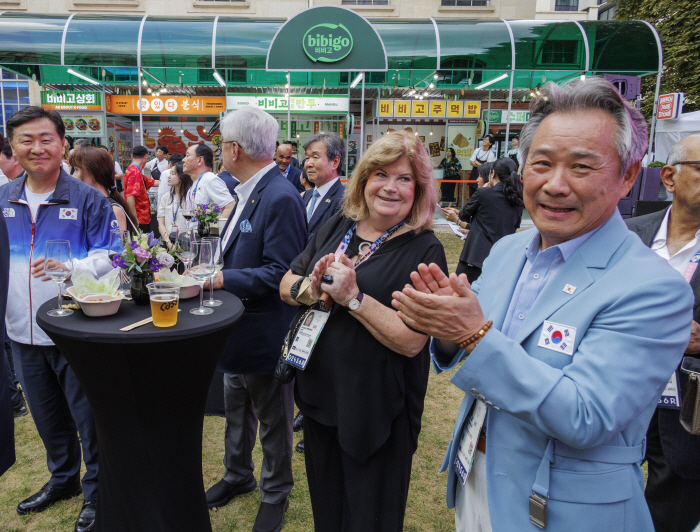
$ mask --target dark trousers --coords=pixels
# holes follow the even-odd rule
[[[151,225],[149,224],[139,224],[139,228],[142,232],[147,233],[151,231]]]
[[[482,272],[482,268],[477,267],[460,260],[457,267],[456,272],[457,275],[464,273],[467,275],[468,280],[470,284],[477,280],[480,276]]]
[[[55,346],[41,346],[24,344],[11,341],[15,370],[23,389],[39,434],[46,448],[48,468],[51,474],[50,485],[59,488],[68,488],[78,481],[81,467],[81,443],[86,469],[82,482],[83,493],[85,501],[96,501],[98,466],[97,439],[93,415],[85,395],[73,371]]]
[[[263,454],[260,477],[261,502],[276,504],[284,501],[291,491],[294,483],[292,474],[293,412],[294,403],[293,384],[280,385],[272,375],[242,375],[224,374],[224,395],[226,424],[225,433],[224,480],[234,485],[245,482],[253,476],[254,466],[252,459],[252,450],[255,444],[259,421],[260,427],[260,438]]]
[[[7,374],[7,384],[9,388],[9,394],[13,408],[18,407],[22,402],[21,394],[17,386],[19,383],[14,370],[14,365],[10,341],[7,335],[7,331],[5,329],[5,337],[3,349],[7,364],[6,368]]]
[[[446,202],[455,202],[455,197],[456,183],[440,183],[441,195],[441,201]],[[450,177],[445,177],[445,179],[453,179],[458,177],[452,176]]]
[[[414,450],[410,433],[408,412],[404,409],[393,422],[389,437],[383,446],[364,463],[359,462],[343,450],[339,443],[337,428],[323,425],[304,415],[303,419],[305,448],[304,453],[315,530],[326,532],[402,532]]]
[[[648,476],[645,494],[656,532],[691,532],[700,521],[700,480],[683,478],[673,471],[664,456],[659,432],[658,415],[658,409],[653,416],[647,434],[646,458],[648,465]]]

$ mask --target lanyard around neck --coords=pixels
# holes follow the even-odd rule
[[[689,261],[684,270],[683,275],[687,282],[690,282],[697,268],[700,261],[700,251],[698,251]]]
[[[355,262],[354,267],[355,269],[362,263],[369,259],[372,254],[392,235],[403,225],[407,222],[403,220],[382,234],[376,241],[369,245],[369,249],[363,254],[360,249],[360,258]],[[335,260],[338,261],[341,255],[344,254],[347,249],[358,222],[355,222],[345,235],[335,252]]]

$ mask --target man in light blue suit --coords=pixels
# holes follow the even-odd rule
[[[395,294],[394,306],[407,324],[432,335],[433,364],[437,372],[459,367],[450,381],[465,392],[443,467],[447,472],[447,506],[456,508],[456,530],[469,532],[574,531],[654,532],[643,492],[644,478],[640,465],[644,457],[646,428],[666,383],[677,366],[688,343],[694,298],[686,281],[628,231],[615,205],[632,188],[647,146],[644,117],[624,103],[612,85],[602,79],[590,78],[563,86],[549,85],[531,105],[531,118],[521,135],[525,205],[537,228],[501,239],[493,248],[484,265],[484,273],[471,289],[464,275],[447,278],[434,266],[421,265],[411,278],[415,285]]]

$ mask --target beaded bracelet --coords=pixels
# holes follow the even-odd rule
[[[489,320],[479,331],[468,338],[459,344],[459,347],[463,349],[483,338],[488,331],[493,326],[493,321]]]

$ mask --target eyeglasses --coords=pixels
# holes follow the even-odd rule
[[[677,162],[673,164],[673,166],[678,165],[700,165],[700,161],[680,161],[682,162]]]
[[[240,143],[238,141],[234,140],[230,141],[222,141],[222,144],[225,144],[234,143],[234,142],[240,145]]]

